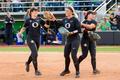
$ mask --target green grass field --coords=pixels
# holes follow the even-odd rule
[[[7,51],[7,52],[11,51],[9,52],[18,51],[24,51],[22,52],[27,51],[29,51],[29,48],[26,46],[0,46],[0,51],[3,52]],[[44,52],[63,52],[64,48],[64,46],[41,46],[39,50],[39,51]],[[97,51],[100,52],[120,52],[120,46],[97,46]],[[78,49],[81,50],[81,48]]]

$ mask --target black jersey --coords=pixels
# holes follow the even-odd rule
[[[5,22],[4,20],[6,27],[6,29],[12,29],[12,25],[14,22],[14,21],[13,17],[7,17],[6,15],[5,20]]]
[[[46,24],[49,25],[50,25],[50,27],[48,27],[55,32],[56,35],[58,31],[56,25],[54,21],[48,21],[47,19]],[[48,28],[44,30],[48,31],[46,30],[48,30]]]
[[[25,27],[27,31],[27,35],[31,37],[31,38],[35,38],[38,37],[39,39],[40,35],[40,27],[43,26],[44,26],[45,22],[45,21],[40,18],[37,18],[35,19],[30,18],[26,20],[24,24],[24,28]]]
[[[96,29],[96,27],[92,29],[85,28],[85,29],[83,33],[84,38],[86,36],[88,36],[88,31],[95,31]],[[90,24],[88,25],[93,24],[97,25],[97,22],[95,20],[87,21],[89,20],[84,20],[83,23],[86,24]]]
[[[57,23],[57,26],[61,27],[61,26],[66,28],[69,32],[77,31],[78,32],[74,34],[67,37],[68,39],[72,39],[76,38],[81,31],[80,23],[77,18],[73,17],[71,19],[65,18],[61,21],[57,21],[56,25]]]

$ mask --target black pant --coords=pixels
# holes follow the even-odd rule
[[[90,40],[89,37],[83,37],[81,41],[82,54],[79,58],[79,63],[80,63],[87,57],[88,53],[88,51],[90,51],[91,59],[91,63],[94,71],[95,69],[96,71],[96,42]]]
[[[74,63],[74,64],[76,71],[79,72],[79,65],[77,57],[78,47],[79,49],[80,39],[78,38],[72,40],[68,40],[65,46],[64,50],[65,64],[65,70],[68,71],[69,70],[70,60],[70,52]]]
[[[28,61],[27,62],[28,66],[32,61],[33,63],[33,65],[36,72],[38,69],[38,64],[37,59],[39,46],[39,38],[33,39],[32,37],[31,39],[29,35],[27,38],[27,43],[31,51],[31,56],[30,54]]]
[[[12,29],[6,29],[5,31],[5,35],[6,41],[5,39],[6,43],[6,44],[11,45],[13,41],[13,36]]]

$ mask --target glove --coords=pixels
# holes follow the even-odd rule
[[[57,30],[63,35],[68,35],[70,32],[66,29],[67,28],[61,27]]]
[[[88,35],[90,39],[90,40],[95,41],[99,40],[100,39],[101,39],[100,35],[92,31],[90,31],[89,33],[88,31]]]
[[[43,15],[44,18],[48,20],[51,20],[53,18],[53,14],[49,11],[45,11]]]

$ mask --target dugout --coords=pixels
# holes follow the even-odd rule
[[[102,39],[98,41],[97,42],[98,45],[120,45],[120,31],[106,31],[104,32],[97,32],[101,37]]]

